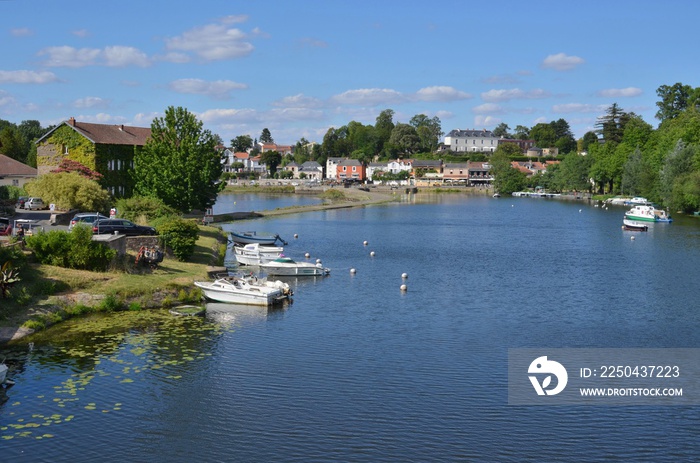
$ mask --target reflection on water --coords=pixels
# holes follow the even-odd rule
[[[288,303],[268,307],[261,306],[225,303],[208,302],[205,304],[206,310],[205,318],[229,328],[243,324],[258,322],[263,321],[271,314],[281,314],[287,309]]]

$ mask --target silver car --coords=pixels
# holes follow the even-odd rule
[[[71,220],[69,226],[69,231],[73,229],[74,226],[81,223],[91,227],[96,220],[101,219],[107,219],[109,218],[97,212],[88,212],[86,213],[79,213],[74,216]]]

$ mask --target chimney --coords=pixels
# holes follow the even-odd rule
[[[120,131],[124,131],[124,126],[122,123],[119,127],[119,129]]]
[[[70,117],[69,121],[68,121],[71,126],[75,127],[76,122],[74,117]]]

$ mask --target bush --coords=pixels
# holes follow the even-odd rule
[[[199,227],[194,220],[188,220],[177,217],[169,217],[155,221],[154,225],[160,235],[162,243],[165,248],[169,247],[177,258],[181,261],[185,261],[193,254],[199,231]]]
[[[110,194],[95,181],[83,177],[75,172],[62,172],[41,176],[25,185],[25,189],[29,195],[43,198],[46,203],[55,203],[58,210],[66,210],[75,209],[91,211],[104,211],[109,208]]]
[[[36,257],[42,264],[54,265],[62,267],[95,271],[105,271],[110,262],[116,255],[116,251],[101,243],[92,241],[92,230],[88,227],[75,227],[70,233],[54,230],[47,233],[39,233],[26,238],[26,245],[33,250]]]
[[[119,216],[125,219],[137,222],[142,218],[148,221],[160,218],[171,216],[178,215],[178,211],[173,208],[166,205],[160,199],[149,197],[134,196],[130,198],[118,200],[116,204]]]

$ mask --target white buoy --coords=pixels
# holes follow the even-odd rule
[[[316,259],[316,263],[319,264],[323,263],[322,262],[321,259]]]
[[[293,236],[296,240],[298,238],[298,234],[294,234]]]
[[[514,207],[514,205],[511,205],[511,207]]]
[[[583,212],[582,211],[582,209],[579,209],[579,213]]]
[[[373,251],[371,251],[370,254],[370,256],[374,257],[375,256],[375,252]]]
[[[363,245],[367,246],[368,245],[368,241],[365,240],[363,243]]]
[[[307,253],[305,253],[305,257],[308,258],[310,257],[310,255],[307,251]]]
[[[351,268],[350,271],[351,274],[355,274],[356,273],[356,269],[355,268]]]
[[[407,291],[407,285],[404,284],[400,286],[400,290],[403,292]]]
[[[631,236],[631,240],[635,240],[635,237],[633,236]]]
[[[402,273],[402,276],[401,274],[402,279],[406,279],[408,278],[408,274],[406,273]]]

